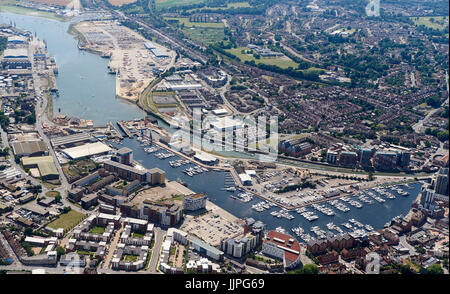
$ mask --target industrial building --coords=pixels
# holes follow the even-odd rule
[[[40,156],[47,155],[48,153],[48,149],[44,142],[40,140],[39,141],[35,141],[17,142],[12,144],[12,149],[13,147],[14,154],[20,157],[29,156]]]
[[[94,143],[89,143],[79,146],[68,148],[61,150],[63,153],[67,155],[70,159],[74,160],[95,155],[97,155],[106,154],[112,150],[109,146],[101,142],[96,142]]]
[[[56,180],[59,178],[59,174],[52,157],[50,156],[43,156],[39,157],[25,157],[21,159],[22,164],[24,168],[38,168],[40,175],[40,177],[44,180]]]
[[[9,48],[4,51],[4,55],[2,59],[1,64],[2,69],[8,70],[9,69],[29,69],[31,68],[31,64],[27,48],[15,48],[13,49]]]
[[[78,133],[70,135],[53,138],[50,140],[52,145],[54,148],[59,147],[61,146],[66,148],[70,147],[74,147],[76,144],[81,143],[92,142],[96,141],[92,136],[91,134],[87,133]]]

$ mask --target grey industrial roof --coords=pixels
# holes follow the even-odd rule
[[[54,147],[61,145],[71,144],[82,141],[91,140],[93,137],[88,133],[78,133],[76,134],[68,135],[66,136],[58,137],[51,139],[51,142]]]
[[[28,141],[26,142],[21,142],[13,143],[12,145],[14,153],[17,155],[31,154],[39,152],[45,152],[49,150],[43,141]]]

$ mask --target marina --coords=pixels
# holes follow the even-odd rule
[[[313,238],[327,235],[327,230],[339,233],[335,226],[340,227],[343,232],[367,233],[369,228],[380,229],[398,215],[407,213],[420,190],[421,183],[417,182],[391,187],[381,188],[395,197],[381,195],[374,189],[359,192],[354,195],[341,198],[334,204],[329,201],[292,212],[282,210],[278,207],[261,204],[261,199],[238,190],[229,172],[203,168],[200,178],[188,174],[188,169],[199,170],[193,162],[179,165],[182,159],[178,155],[161,150],[159,146],[153,145],[147,140],[132,138],[124,138],[121,142],[109,142],[112,146],[120,148],[127,147],[133,150],[133,159],[148,169],[157,167],[165,171],[167,180],[178,180],[184,183],[194,192],[205,192],[213,203],[240,218],[250,217],[265,223],[268,229],[281,228],[288,232],[295,228],[299,238],[306,243]],[[47,40],[50,53],[58,59],[59,73],[57,80],[60,96],[55,98],[54,109],[61,109],[61,113],[93,120],[95,124],[113,123],[142,117],[142,111],[134,104],[125,102],[115,97],[115,78],[106,72],[107,61],[91,53],[77,50],[75,38],[67,33],[68,24],[30,16],[24,16],[0,12],[6,23],[13,21],[20,27],[37,33],[39,37]],[[309,201],[324,200],[323,196],[312,195]],[[330,226],[331,230],[326,225],[332,223],[341,225]],[[108,112],[103,111],[108,104]],[[362,207],[358,208],[355,202],[359,203]]]

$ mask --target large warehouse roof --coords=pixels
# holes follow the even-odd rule
[[[57,175],[59,174],[52,157],[50,156],[41,156],[39,157],[30,157],[22,158],[22,163],[25,168],[29,168],[37,166],[39,170],[40,175],[44,178],[51,175]]]
[[[28,58],[28,50],[25,48],[18,48],[16,49],[6,49],[4,52],[4,58]]]
[[[43,141],[29,141],[25,142],[20,142],[14,143],[12,144],[13,150],[16,155],[27,155],[41,152],[45,152],[48,151],[47,147]]]
[[[111,151],[111,148],[105,144],[101,142],[97,142],[93,143],[90,143],[75,147],[64,149],[61,151],[63,152],[72,159],[76,159],[84,157],[91,156]]]
[[[79,133],[75,134],[65,136],[59,137],[58,137],[51,139],[51,144],[52,142],[53,147],[58,147],[56,146],[71,144],[79,142],[92,140],[93,138],[90,134],[86,133]]]
[[[21,159],[22,161],[22,163],[25,168],[33,165],[37,165],[41,163],[53,163],[53,158],[50,156],[41,156],[37,157],[25,157]]]
[[[46,162],[38,164],[38,167],[41,177],[45,177],[51,175],[58,175],[58,171],[54,163],[52,162]]]

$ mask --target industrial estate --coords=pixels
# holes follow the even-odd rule
[[[447,1],[381,1],[382,15],[372,15],[365,9],[373,1],[273,0],[73,0],[7,0],[0,2],[0,273],[93,274],[268,274],[273,273],[332,274],[448,274],[449,244],[449,114],[448,49],[449,18]],[[372,265],[373,254],[379,257],[377,267]]]

